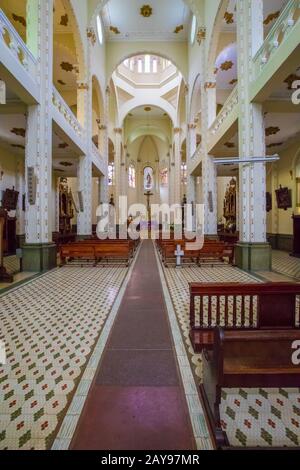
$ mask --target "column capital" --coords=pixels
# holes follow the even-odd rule
[[[121,134],[123,133],[123,129],[121,128],[114,128],[115,135],[116,134],[122,135]]]
[[[179,127],[175,127],[174,130],[174,134],[178,134],[181,133],[181,128]]]
[[[195,123],[191,123],[189,124],[188,125],[188,130],[195,130],[197,126],[197,124]]]
[[[202,26],[198,28],[197,37],[197,41],[199,45],[200,46],[202,42],[202,41],[206,39],[206,27]]]
[[[94,46],[96,42],[96,34],[94,28],[90,27],[86,29],[87,37],[90,42],[92,46]]]
[[[210,89],[215,89],[216,87],[216,81],[209,81],[205,82],[204,86],[205,90]]]
[[[89,86],[87,82],[78,81],[77,84],[77,89],[80,90],[89,90]]]
[[[105,91],[106,95],[108,95],[109,97],[110,93],[110,88],[111,87],[107,86]]]

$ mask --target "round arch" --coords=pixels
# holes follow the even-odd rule
[[[138,98],[135,98],[131,100],[123,106],[120,115],[120,121],[122,125],[128,115],[137,108],[144,106],[150,106],[154,107],[159,108],[168,115],[174,126],[176,121],[176,114],[174,109],[170,103],[165,100],[161,98],[157,99],[152,99],[151,97],[147,97],[147,102],[140,102]]]
[[[81,81],[85,81],[86,77],[86,63],[87,65],[85,50],[84,48],[79,26],[73,6],[71,0],[61,0],[62,4],[64,7],[68,16],[73,32],[75,45],[78,64],[78,79]]]
[[[151,43],[151,48],[136,49],[137,45],[135,43],[127,42],[124,48],[116,48],[115,53],[111,55],[110,60],[107,67],[107,79],[109,80],[113,73],[125,60],[130,59],[136,56],[143,55],[153,55],[167,60],[171,62],[181,74],[185,83],[187,83],[188,69],[187,59],[184,55],[184,61],[182,58],[182,51],[177,51],[177,55],[174,54],[174,49],[166,43],[166,47],[168,47],[169,51],[162,51],[158,42],[157,49],[153,49],[153,43]]]
[[[127,141],[127,145],[129,145],[133,143],[138,139],[144,136],[150,136],[159,138],[162,142],[166,143],[169,147],[169,140],[165,133],[159,129],[160,128],[154,126],[150,127],[139,127],[135,129],[131,132],[130,136]]]
[[[215,63],[221,30],[221,27],[224,16],[228,8],[229,0],[221,0],[217,13],[210,38],[210,42],[208,52],[208,63],[206,80],[214,80],[214,73]]]

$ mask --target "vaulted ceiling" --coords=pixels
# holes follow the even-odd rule
[[[110,0],[103,9],[102,16],[105,27],[107,38],[110,40],[125,40],[134,41],[156,40],[181,41],[187,39],[191,18],[191,14],[189,9],[182,0],[151,0],[149,5],[143,0]],[[144,8],[150,6],[150,8]]]

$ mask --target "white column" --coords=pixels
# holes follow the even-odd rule
[[[104,123],[102,132],[103,144],[103,151],[102,155],[104,159],[106,172],[101,178],[101,188],[100,203],[108,203],[110,198],[109,192],[108,181],[108,173],[109,151],[109,139],[108,134],[109,112],[109,108],[110,90],[107,86],[105,96],[105,108]]]
[[[239,108],[239,150],[240,158],[247,159],[254,157],[261,157],[266,155],[264,116],[262,105],[250,101],[250,87],[254,77],[253,57],[263,42],[264,38],[263,18],[263,0],[237,0],[237,24],[238,46],[238,86]],[[239,221],[240,231],[240,242],[236,248],[236,263],[241,268],[254,271],[271,269],[271,251],[266,239],[266,164],[259,163],[257,164],[247,164],[240,166],[240,206],[240,217]]]
[[[25,228],[27,244],[49,244],[52,240],[50,223],[51,205],[52,152],[52,117],[51,113],[52,97],[53,43],[53,0],[28,0],[27,5],[28,36],[27,41],[29,47],[37,57],[38,69],[38,83],[40,90],[40,104],[29,106],[28,111],[26,139],[25,164],[26,191],[27,195],[26,202],[26,217]],[[33,168],[37,183],[37,187],[35,204],[29,206],[28,195],[28,168]]]
[[[174,143],[174,164],[173,171],[174,169],[173,182],[174,186],[173,191],[173,204],[181,204],[181,159],[180,142],[181,128],[174,128],[174,137],[173,135]]]
[[[193,123],[188,125],[187,144],[187,168],[188,172],[187,183],[187,203],[196,203],[196,177],[190,174],[191,168],[192,158],[196,151],[197,147],[197,143],[196,124]]]
[[[78,191],[81,193],[83,206],[77,217],[77,235],[87,237],[92,234],[92,148],[92,136],[93,132],[92,117],[92,90],[91,63],[92,46],[89,40],[88,42],[87,51],[87,61],[86,70],[79,70],[77,86],[77,119],[85,131],[86,149],[86,153],[87,154],[80,156],[77,169],[77,177]]]
[[[215,92],[211,91],[216,89],[216,82],[206,82],[201,84],[201,92],[202,110],[201,117],[202,139],[203,154],[202,167],[202,201],[204,205],[204,211],[205,235],[217,235],[217,178],[216,167],[213,161],[213,157],[207,153],[209,128],[212,121],[215,119],[216,111],[215,107],[216,103],[214,98]],[[202,46],[204,50],[204,43],[202,45]]]
[[[253,78],[253,57],[263,42],[264,35],[263,26],[263,0],[237,0],[238,57],[238,71],[239,79],[238,83],[239,101],[239,152],[241,158],[247,159],[266,155],[265,138],[265,129],[262,105],[250,102],[250,84]],[[240,165],[240,207],[241,211],[240,224],[240,241],[248,243],[266,243],[266,171],[265,164]]]
[[[24,162],[23,158],[17,158],[16,177],[16,189],[19,193],[17,208],[16,215],[17,221],[16,230],[16,234],[19,236],[25,234],[25,213],[23,210],[23,196],[25,193],[25,175]]]

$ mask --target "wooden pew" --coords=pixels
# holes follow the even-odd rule
[[[112,241],[85,241],[63,245],[60,250],[61,265],[65,265],[68,260],[94,261],[93,265],[95,266],[99,264],[99,263],[108,265],[109,261],[112,260],[115,262],[125,263],[128,267],[133,257],[132,245],[128,242],[124,241],[120,242]]]
[[[94,246],[92,245],[77,243],[68,243],[70,244],[60,246],[60,250],[61,266],[67,264],[67,259],[73,259],[85,261],[94,261],[94,267],[96,264],[96,259],[95,255]]]
[[[193,250],[189,250],[185,249],[186,244],[193,242],[186,240],[164,240],[160,241],[159,246],[163,262],[166,267],[170,264],[175,264],[175,252],[179,244],[184,252],[183,263],[192,263],[200,266],[203,264],[209,264],[213,265],[217,263],[223,264],[225,262],[225,258],[228,258],[230,264],[233,262],[234,250],[232,246],[227,245],[223,242],[208,239],[204,241],[204,245],[201,249]]]
[[[214,326],[221,326],[228,330],[238,330],[272,328],[296,328],[299,324],[299,303],[296,298],[300,293],[300,284],[292,283],[255,283],[251,284],[229,283],[191,283],[189,287],[190,293],[190,336],[195,352],[201,352],[203,348],[211,349],[214,339]]]
[[[300,386],[300,365],[293,364],[292,357],[294,351],[293,347],[294,341],[300,341],[300,329],[272,329],[256,331],[226,331],[217,327],[214,336],[214,344],[213,351],[204,350],[203,357],[203,382],[200,386],[201,394],[207,415],[216,440],[218,447],[228,446],[226,435],[221,429],[220,416],[221,393],[223,388],[287,388]]]

